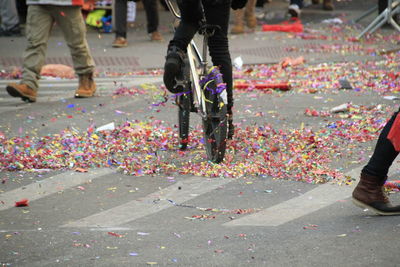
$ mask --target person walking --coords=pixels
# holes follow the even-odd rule
[[[127,20],[128,0],[115,0],[115,39],[111,45],[116,48],[125,47],[128,45],[127,36]],[[158,0],[142,0],[143,5],[145,10],[147,22],[147,31],[150,36],[150,41],[162,41],[163,39],[162,35],[158,32],[159,21]]]
[[[257,19],[255,13],[255,11],[257,0],[248,0],[248,1],[244,8],[235,10],[233,11],[234,15],[234,25],[231,30],[232,35],[233,34],[242,34],[246,31],[245,30],[244,24],[246,23],[247,27],[253,31],[254,31],[257,25]]]
[[[361,172],[360,179],[352,194],[354,204],[364,209],[366,208],[371,210],[380,215],[400,215],[400,205],[396,206],[392,206],[384,192],[384,185],[387,179],[388,172],[390,167],[399,153],[400,147],[400,120],[399,111],[397,111],[386,124],[382,130],[379,137],[372,156],[367,164],[363,168]]]
[[[91,55],[86,38],[86,26],[81,13],[81,7],[84,1],[82,0],[27,0],[28,10],[26,28],[26,35],[28,43],[23,56],[23,64],[22,79],[19,84],[15,83],[8,84],[6,89],[9,94],[14,97],[19,97],[28,102],[36,102],[37,93],[39,85],[38,84],[41,69],[44,64],[48,40],[55,21],[61,29],[67,44],[70,50],[75,71],[79,77],[79,85],[75,93],[75,97],[79,98],[92,97],[96,90],[96,85],[93,79],[94,66],[94,61]]]
[[[173,39],[169,42],[164,70],[164,74],[163,79],[167,89],[173,93],[179,93],[179,89],[175,87],[176,83],[176,78],[179,76],[188,45],[199,28],[200,24],[199,21],[203,19],[203,9],[205,18],[207,24],[216,25],[220,27],[208,40],[208,45],[213,64],[219,67],[226,85],[228,104],[228,138],[232,138],[234,130],[232,109],[233,107],[233,96],[232,65],[228,41],[228,30],[230,10],[231,6],[234,10],[245,7],[247,0],[217,0],[185,0],[183,1],[178,1],[179,7],[181,14],[181,20],[175,32]]]

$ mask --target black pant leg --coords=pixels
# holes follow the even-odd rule
[[[113,18],[115,22],[115,29],[116,37],[122,37],[126,38],[127,34],[127,0],[115,0],[115,19]]]
[[[188,45],[196,33],[199,27],[199,21],[202,19],[200,0],[185,0],[183,1],[178,1],[178,5],[180,10],[181,16],[181,21],[178,27],[176,28],[175,33],[173,38],[168,45],[168,50],[171,46],[175,46],[179,48],[184,51],[186,51]]]
[[[147,22],[147,32],[150,33],[154,32],[158,30],[159,20],[158,8],[158,4],[157,0],[142,0],[146,14]]]
[[[221,29],[216,31],[213,36],[210,37],[208,43],[209,51],[212,61],[215,66],[219,66],[221,72],[223,76],[223,79],[227,86],[228,106],[228,111],[230,112],[233,105],[233,90],[232,65],[231,58],[229,50],[228,33],[229,20],[230,10],[231,1],[223,1],[217,5],[213,5],[204,3],[204,7],[207,24],[219,25]]]
[[[363,172],[375,176],[382,177],[386,177],[388,173],[390,167],[397,156],[400,152],[395,151],[394,147],[390,140],[387,137],[393,124],[398,112],[396,112],[387,123],[381,132],[379,137],[373,154],[367,165],[363,168]]]

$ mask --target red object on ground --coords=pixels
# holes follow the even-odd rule
[[[400,150],[400,117],[397,113],[397,115],[391,128],[389,132],[387,137],[392,143],[396,151],[399,152]]]
[[[282,24],[271,24],[273,25],[264,24],[262,27],[262,31],[274,31],[291,32],[295,32],[297,33],[305,31],[303,25],[299,19],[291,19],[291,20],[283,22]]]
[[[253,80],[249,81],[243,82],[235,82],[234,87],[234,88],[239,89],[247,89],[253,87],[256,89],[278,89],[284,91],[290,90],[290,84],[287,82],[280,82],[276,83],[263,81]]]
[[[288,67],[289,66],[295,66],[300,65],[305,63],[305,60],[303,56],[302,56],[295,58],[285,57],[280,63],[281,67],[284,68]]]
[[[20,207],[29,206],[29,200],[27,199],[22,199],[22,200],[15,202],[15,207]]]
[[[47,64],[42,67],[40,74],[43,76],[49,76],[63,78],[67,78],[71,79],[75,77],[75,73],[73,68],[69,66],[61,64]]]

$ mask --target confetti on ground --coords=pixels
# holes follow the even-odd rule
[[[242,128],[237,127],[234,140],[228,142],[226,158],[222,164],[214,164],[208,161],[201,141],[203,137],[200,124],[190,134],[190,140],[187,152],[178,150],[178,143],[177,131],[164,122],[156,120],[151,122],[127,122],[111,131],[92,131],[80,132],[72,127],[52,136],[35,137],[25,136],[8,138],[4,136],[0,138],[0,171],[34,171],[42,169],[85,169],[99,167],[115,167],[125,174],[137,176],[150,175],[172,175],[176,174],[217,177],[271,176],[277,178],[286,178],[313,183],[332,181],[342,182],[347,179],[341,172],[330,168],[328,164],[342,153],[343,144],[349,144],[376,140],[379,130],[383,127],[389,108],[379,105],[374,107],[353,106],[349,108],[349,112],[344,114],[335,114],[335,120],[326,123],[322,128],[314,130],[309,128],[287,129],[276,129],[269,125],[255,125]]]

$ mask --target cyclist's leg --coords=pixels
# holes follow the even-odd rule
[[[186,50],[188,45],[197,31],[199,26],[199,22],[202,16],[201,9],[200,0],[186,0],[182,1],[177,1],[181,12],[181,21],[175,32],[173,39],[169,42],[168,49],[164,70],[164,82],[168,90],[174,93],[178,93],[175,88],[175,79],[181,72],[181,67]]]
[[[227,38],[228,31],[230,8],[230,0],[226,0],[214,5],[206,3],[208,2],[203,0],[206,19],[208,24],[217,25],[221,26],[221,30],[216,31],[214,35],[210,37],[208,43],[211,57],[214,65],[219,67],[227,87],[228,109],[228,121],[229,123],[228,138],[232,138],[233,132],[234,130],[232,122],[233,94],[232,64],[229,50],[228,37]]]

